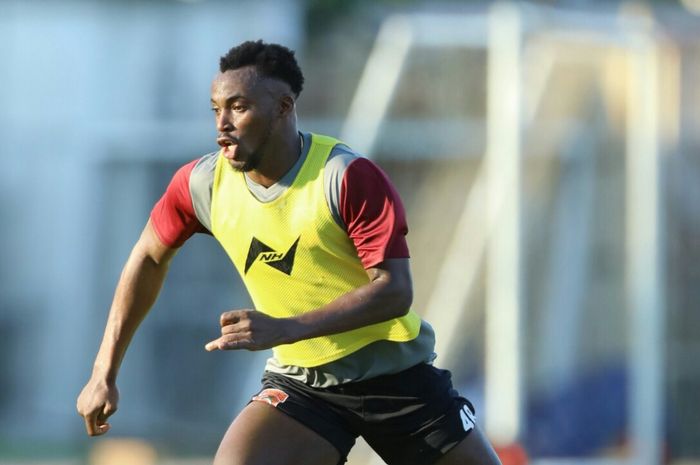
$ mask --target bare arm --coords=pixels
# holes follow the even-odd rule
[[[206,350],[246,349],[258,350],[311,338],[343,332],[381,322],[405,315],[410,307],[413,295],[409,259],[390,259],[377,266],[367,270],[370,282],[344,295],[320,308],[295,317],[285,318],[273,318],[249,309],[229,311],[221,315],[221,337],[206,344]]]
[[[149,221],[135,245],[126,263],[116,288],[115,295],[108,318],[102,342],[95,361],[91,378],[81,392],[77,404],[78,412],[84,417],[88,434],[92,436],[106,433],[110,429],[106,419],[117,409],[118,397],[116,379],[123,357],[136,330],[154,303],[162,286],[171,260],[177,250],[166,246],[159,240]]]

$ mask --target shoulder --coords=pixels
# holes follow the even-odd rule
[[[151,222],[161,241],[168,246],[179,247],[193,234],[197,232],[207,232],[209,228],[209,211],[208,206],[211,202],[211,188],[216,160],[216,153],[202,156],[183,165],[176,171],[163,195],[151,211]]]
[[[218,152],[213,152],[199,158],[193,166],[189,181],[189,190],[191,201],[195,214],[199,221],[206,229],[211,230],[210,211],[211,213],[212,191],[215,171],[218,158]]]
[[[190,183],[199,183],[203,182],[208,183],[212,182],[218,158],[218,152],[211,152],[191,162],[192,167],[189,179],[190,179]]]
[[[365,268],[375,266],[387,259],[396,258],[409,258],[409,253],[405,238],[408,230],[404,209],[399,194],[387,176],[378,165],[341,143],[334,147],[326,163],[324,176],[326,184],[326,195],[331,212],[336,221],[345,230],[352,241]]]
[[[331,151],[325,165],[324,174],[324,178],[327,189],[340,189],[344,177],[347,170],[350,165],[359,160],[366,160],[344,144],[337,144]]]
[[[325,168],[326,172],[335,175],[342,176],[349,165],[353,162],[359,159],[367,160],[346,145],[341,143],[333,147],[326,162]]]
[[[334,219],[344,230],[346,225],[342,217],[340,203],[343,187],[345,175],[350,165],[356,161],[363,158],[346,145],[341,143],[334,146],[326,161],[324,172],[324,190],[329,208]]]
[[[363,156],[348,146],[343,143],[339,143],[332,149],[325,166],[326,178],[338,181],[346,189],[349,187],[354,189],[356,184],[376,183],[379,178],[382,184],[390,182],[387,176],[379,166],[371,160]]]
[[[193,180],[197,183],[206,182],[208,177],[213,175],[216,162],[216,153],[211,153],[190,161],[180,166],[173,176],[168,187],[168,191],[178,190],[180,191],[184,189],[190,190]]]
[[[325,174],[326,184],[339,189],[355,188],[356,184],[376,183],[379,178],[382,184],[390,182],[387,176],[377,164],[354,151],[345,144],[340,143],[333,148],[329,156],[325,166]]]

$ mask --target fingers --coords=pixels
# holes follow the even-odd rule
[[[107,421],[107,418],[117,411],[117,406],[108,400],[103,406],[99,406],[95,408],[87,413],[82,412],[79,407],[79,412],[84,418],[86,429],[89,436],[98,436],[104,434],[110,430],[111,426]]]
[[[104,418],[105,419],[113,414],[117,411],[117,406],[111,402],[107,401],[103,409],[102,414]]]
[[[217,339],[211,341],[205,345],[205,350],[209,351],[218,350],[232,350],[245,348],[242,344],[249,342],[251,337],[250,329],[251,325],[249,314],[251,310],[234,310],[222,313],[220,319],[221,332],[222,336]]]
[[[97,420],[96,415],[85,415],[84,418],[86,430],[88,435],[90,436],[94,436],[98,434]]]
[[[233,324],[238,323],[242,319],[247,318],[248,310],[234,310],[222,313],[220,317],[220,326],[222,327]]]
[[[220,350],[234,350],[238,349],[257,350],[272,347],[274,343],[268,343],[269,337],[265,335],[270,333],[271,321],[272,319],[254,310],[248,309],[243,309],[239,310],[234,310],[222,313],[220,317],[221,335],[218,339],[212,340],[205,345],[205,350],[209,351]]]
[[[228,340],[222,337],[215,340],[211,341],[205,345],[205,350],[209,351],[220,350],[234,350],[239,348],[237,340]]]
[[[233,334],[226,334],[210,342],[205,345],[205,350],[209,351],[220,350],[228,350],[245,349],[250,348],[250,333],[235,333]]]
[[[224,349],[220,340],[216,338],[216,340],[211,341],[205,345],[205,350],[210,352],[216,350],[224,350]]]
[[[235,324],[226,325],[221,328],[221,335],[234,334],[240,334],[245,333],[249,335],[250,334],[252,322],[246,319]]]
[[[119,401],[119,393],[116,385],[111,384],[101,379],[92,378],[83,389],[78,397],[76,405],[78,413],[83,417],[85,424],[86,431],[89,436],[98,436],[107,433],[111,427],[107,420],[109,417],[117,411],[117,405]]]
[[[110,430],[111,426],[106,420],[108,415],[104,415],[102,412],[94,411],[84,416],[85,424],[87,432],[89,436],[98,436],[104,434]]]

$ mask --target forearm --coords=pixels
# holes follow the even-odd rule
[[[160,290],[167,271],[167,265],[161,266],[144,257],[137,257],[132,254],[125,266],[116,289],[114,298],[110,311],[103,338],[94,366],[94,374],[111,381],[115,379],[124,354],[135,332],[155,301]]]
[[[320,308],[289,319],[291,342],[343,332],[378,323],[405,315],[409,311],[412,301],[412,293],[409,277],[407,283],[385,274],[381,274],[369,283],[353,290]]]
[[[410,310],[413,294],[408,259],[387,259],[379,266],[366,270],[371,281],[341,296],[320,308],[311,310],[298,316],[286,318],[273,318],[255,310],[243,309],[234,310],[223,313],[220,318],[221,336],[205,345],[206,351],[240,349],[259,350],[312,338],[344,332],[382,322],[405,315]]]
[[[93,375],[110,382],[114,382],[126,350],[135,332],[156,300],[166,276],[174,251],[165,251],[154,236],[152,231],[148,225],[141,238],[132,251],[125,265],[117,285],[101,345],[94,364]]]

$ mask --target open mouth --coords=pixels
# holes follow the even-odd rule
[[[217,140],[217,144],[223,149],[223,153],[224,157],[230,160],[236,159],[238,140],[234,138],[226,137],[218,137]]]
[[[220,147],[225,148],[235,145],[237,145],[237,141],[233,139],[221,137],[217,139],[217,143]]]

